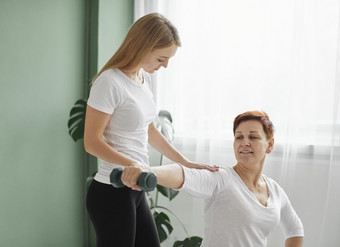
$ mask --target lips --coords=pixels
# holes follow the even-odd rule
[[[247,154],[254,153],[252,151],[248,150],[244,150],[239,152],[242,154]]]

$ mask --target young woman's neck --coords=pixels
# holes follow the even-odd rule
[[[140,78],[141,74],[141,72],[140,68],[136,69],[130,70],[125,70],[121,69],[122,72],[131,79],[134,80],[137,78]]]

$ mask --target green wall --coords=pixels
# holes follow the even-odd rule
[[[69,111],[75,101],[86,94],[84,83],[86,75],[86,0],[29,0],[0,0],[0,142],[0,246],[13,247],[54,247],[81,247],[86,246],[84,233],[85,217],[84,201],[85,195],[85,181],[84,154],[82,144],[73,142],[67,132],[67,123]],[[118,18],[122,16],[112,16],[112,27],[120,27],[114,30],[124,30],[124,36],[127,29],[126,23],[131,22],[133,7],[132,0],[100,1],[102,7],[107,4],[127,12],[122,23]],[[109,38],[114,41],[112,47],[121,42],[121,35]]]
[[[133,0],[99,0],[99,16],[98,39],[98,70],[100,70],[112,56],[117,49],[119,48],[125,37],[125,36],[133,22]]]
[[[83,171],[80,146],[73,143],[67,132],[68,110],[77,98],[81,97],[83,92],[84,60],[84,18],[85,4],[82,0],[72,1],[67,0],[59,1],[12,1],[1,1],[0,14],[0,29],[1,39],[0,54],[1,82],[0,86],[1,102],[0,138],[1,142],[0,155],[1,170],[0,175],[0,246],[71,246],[83,246],[83,225],[84,221],[82,177]]]

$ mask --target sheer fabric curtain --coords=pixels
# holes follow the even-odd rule
[[[153,89],[159,109],[167,109],[172,113],[175,127],[175,145],[185,154],[195,161],[232,167],[235,163],[232,146],[232,121],[236,115],[247,110],[262,110],[268,113],[276,127],[274,152],[267,157],[264,173],[276,180],[285,190],[302,220],[305,228],[305,246],[339,246],[340,236],[340,145],[340,0],[300,0],[258,1],[244,0],[240,1],[222,0],[205,1],[193,0],[174,0],[144,1],[136,0],[135,18],[156,11],[165,15],[178,27],[183,45],[171,60],[167,69],[159,71],[154,77],[156,82]],[[278,228],[270,237],[268,246],[285,246]]]

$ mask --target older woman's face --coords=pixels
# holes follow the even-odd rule
[[[258,121],[254,120],[250,120],[241,122],[235,131],[234,144],[234,150],[235,156],[238,162],[244,165],[256,165],[263,164],[266,154],[271,152],[272,147],[274,142],[273,138],[269,140],[267,140],[265,132],[264,132],[262,124]]]

